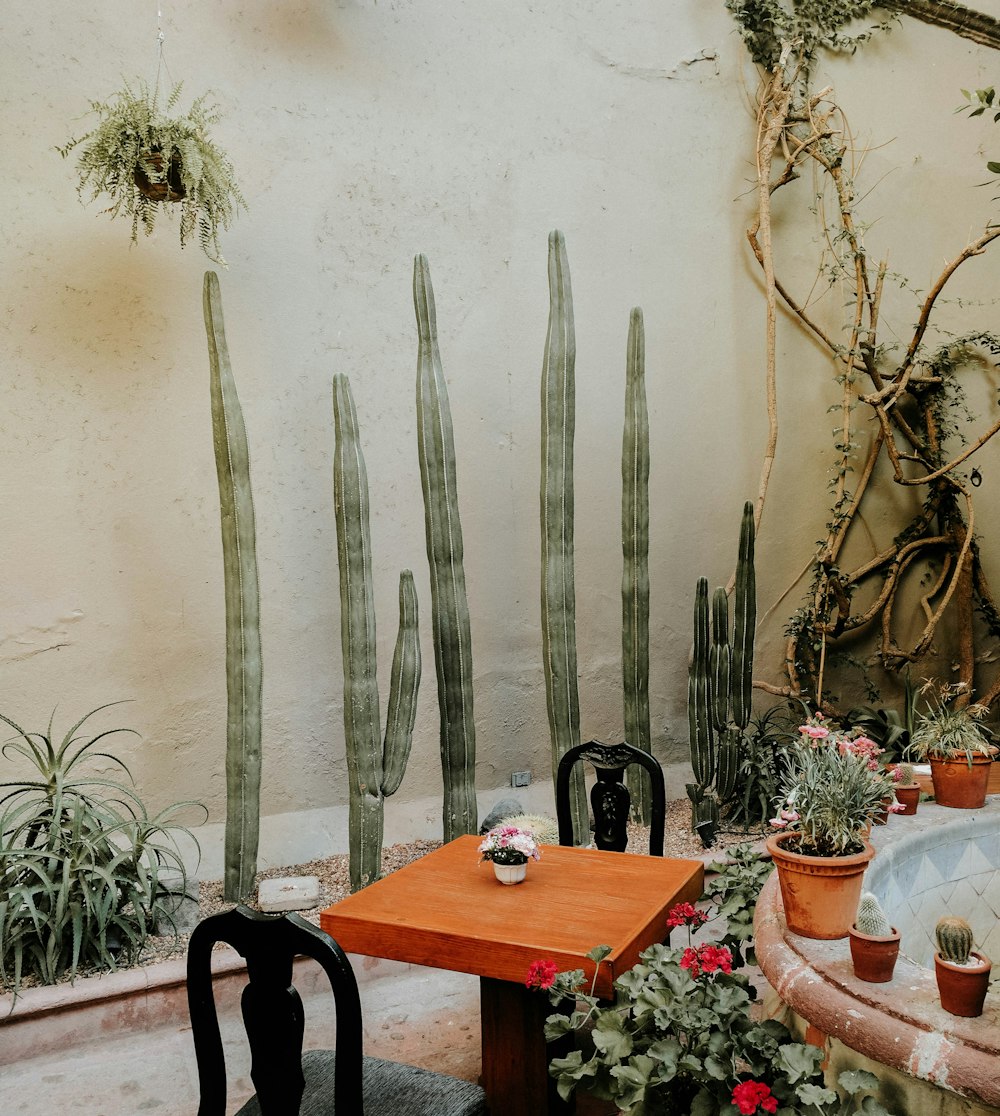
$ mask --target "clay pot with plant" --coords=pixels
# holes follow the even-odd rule
[[[161,107],[159,89],[138,81],[134,87],[127,83],[105,102],[92,101],[90,111],[99,118],[95,128],[57,149],[64,158],[77,148],[78,194],[90,201],[105,193],[112,202],[105,212],[131,219],[131,241],[136,244],[140,225],[147,236],[153,232],[160,210],[177,206],[181,247],[196,238],[203,251],[215,262],[225,267],[219,244],[220,229],[228,229],[237,209],[246,206],[229,159],[210,137],[210,129],[221,118],[218,109],[208,103],[207,93],[195,99],[186,115],[173,114],[181,93],[181,83],[173,87]]]
[[[968,922],[960,917],[946,916],[938,921],[935,933],[938,949],[934,956],[936,977],[941,1005],[948,1013],[962,1017],[973,1018],[982,1014],[990,979],[991,962],[985,955],[973,950],[973,933]]]
[[[930,763],[935,799],[939,805],[964,809],[977,809],[984,805],[993,759],[999,749],[991,742],[991,732],[981,721],[988,711],[985,706],[968,702],[968,690],[963,686],[940,688],[925,711],[920,714],[908,751],[909,757]]]
[[[849,931],[849,942],[855,975],[861,980],[872,983],[885,983],[891,981],[900,948],[900,935],[897,929],[891,925],[877,897],[872,892],[862,892],[854,922]]]
[[[891,780],[883,773],[877,758],[881,750],[870,738],[830,728],[819,713],[800,727],[801,742],[789,751],[786,774],[781,787],[780,808],[770,825],[782,831],[768,839],[767,846],[777,869],[787,927],[796,934],[819,939],[846,938],[856,915],[866,866],[875,854],[865,835],[891,788]]]
[[[893,776],[895,780],[895,798],[902,808],[899,813],[909,816],[916,814],[921,796],[921,788],[916,778],[912,763],[901,763],[894,769]]]

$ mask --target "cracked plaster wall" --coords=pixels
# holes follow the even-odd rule
[[[369,472],[383,704],[395,630],[398,569],[412,567],[420,594],[425,670],[412,757],[397,803],[440,795],[437,717],[414,415],[415,333],[410,288],[413,255],[429,255],[455,427],[473,633],[480,790],[505,786],[513,769],[545,779],[549,762],[538,614],[539,376],[547,313],[546,233],[557,226],[567,234],[577,323],[577,599],[583,733],[607,739],[620,736],[620,440],[628,308],[644,307],[652,449],[652,711],[657,754],[685,740],[685,681],[693,584],[700,573],[721,584],[732,569],[742,500],[754,494],[766,430],[762,393],[763,309],[745,243],[752,122],[745,105],[754,82],[722,2],[560,3],[264,0],[221,5],[162,3],[168,76],[185,81],[184,101],[211,87],[226,115],[215,133],[237,167],[250,208],[222,240],[230,268],[221,278],[228,336],[250,442],[258,532],[264,650],[264,814],[323,809],[346,801],[332,460],[331,375],[351,377]],[[0,13],[5,63],[0,73],[5,201],[0,217],[2,386],[0,709],[30,729],[42,727],[57,704],[56,727],[104,701],[130,700],[110,716],[142,733],[120,745],[149,804],[199,797],[218,823],[224,811],[225,678],[221,558],[200,290],[207,262],[194,247],[180,252],[171,223],[130,248],[127,226],[77,202],[72,167],[52,149],[84,129],[88,99],[106,97],[121,76],[156,74],[156,6],[113,0],[89,8],[44,0]],[[855,125],[873,145],[867,169],[889,204],[876,230],[919,286],[982,225],[988,206],[971,128],[950,115],[960,87],[988,83],[994,57],[945,33],[909,23],[859,61],[829,66]],[[779,670],[781,626],[799,592],[779,600],[804,565],[824,522],[827,365],[814,346],[782,330],[782,438],[758,562],[766,676]],[[997,266],[977,263],[966,297],[989,298]],[[807,275],[809,226],[785,264]],[[779,208],[778,231],[795,220]]]

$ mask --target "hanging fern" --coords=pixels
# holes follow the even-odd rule
[[[221,118],[217,107],[209,103],[207,93],[196,99],[186,115],[173,116],[182,88],[179,82],[171,91],[162,110],[158,103],[158,91],[141,82],[134,88],[127,83],[106,102],[91,101],[91,112],[101,117],[97,128],[57,149],[64,158],[80,145],[77,163],[79,175],[78,194],[87,201],[107,193],[112,203],[105,212],[130,218],[132,243],[137,242],[140,225],[147,236],[152,233],[160,208],[178,205],[181,247],[196,238],[208,258],[225,267],[219,244],[220,229],[228,229],[238,208],[247,206],[235,180],[235,172],[225,153],[209,138],[209,129]]]

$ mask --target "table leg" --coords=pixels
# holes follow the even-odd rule
[[[491,1116],[570,1116],[575,1110],[572,1100],[568,1103],[559,1099],[554,1082],[548,1075],[549,1052],[544,1039],[544,1021],[554,1011],[546,995],[512,982],[482,977],[481,982],[482,1056],[482,1082]]]

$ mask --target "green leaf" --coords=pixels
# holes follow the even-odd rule
[[[873,1091],[878,1089],[879,1081],[875,1074],[862,1070],[843,1071],[838,1078],[838,1086],[851,1096],[863,1090]]]

